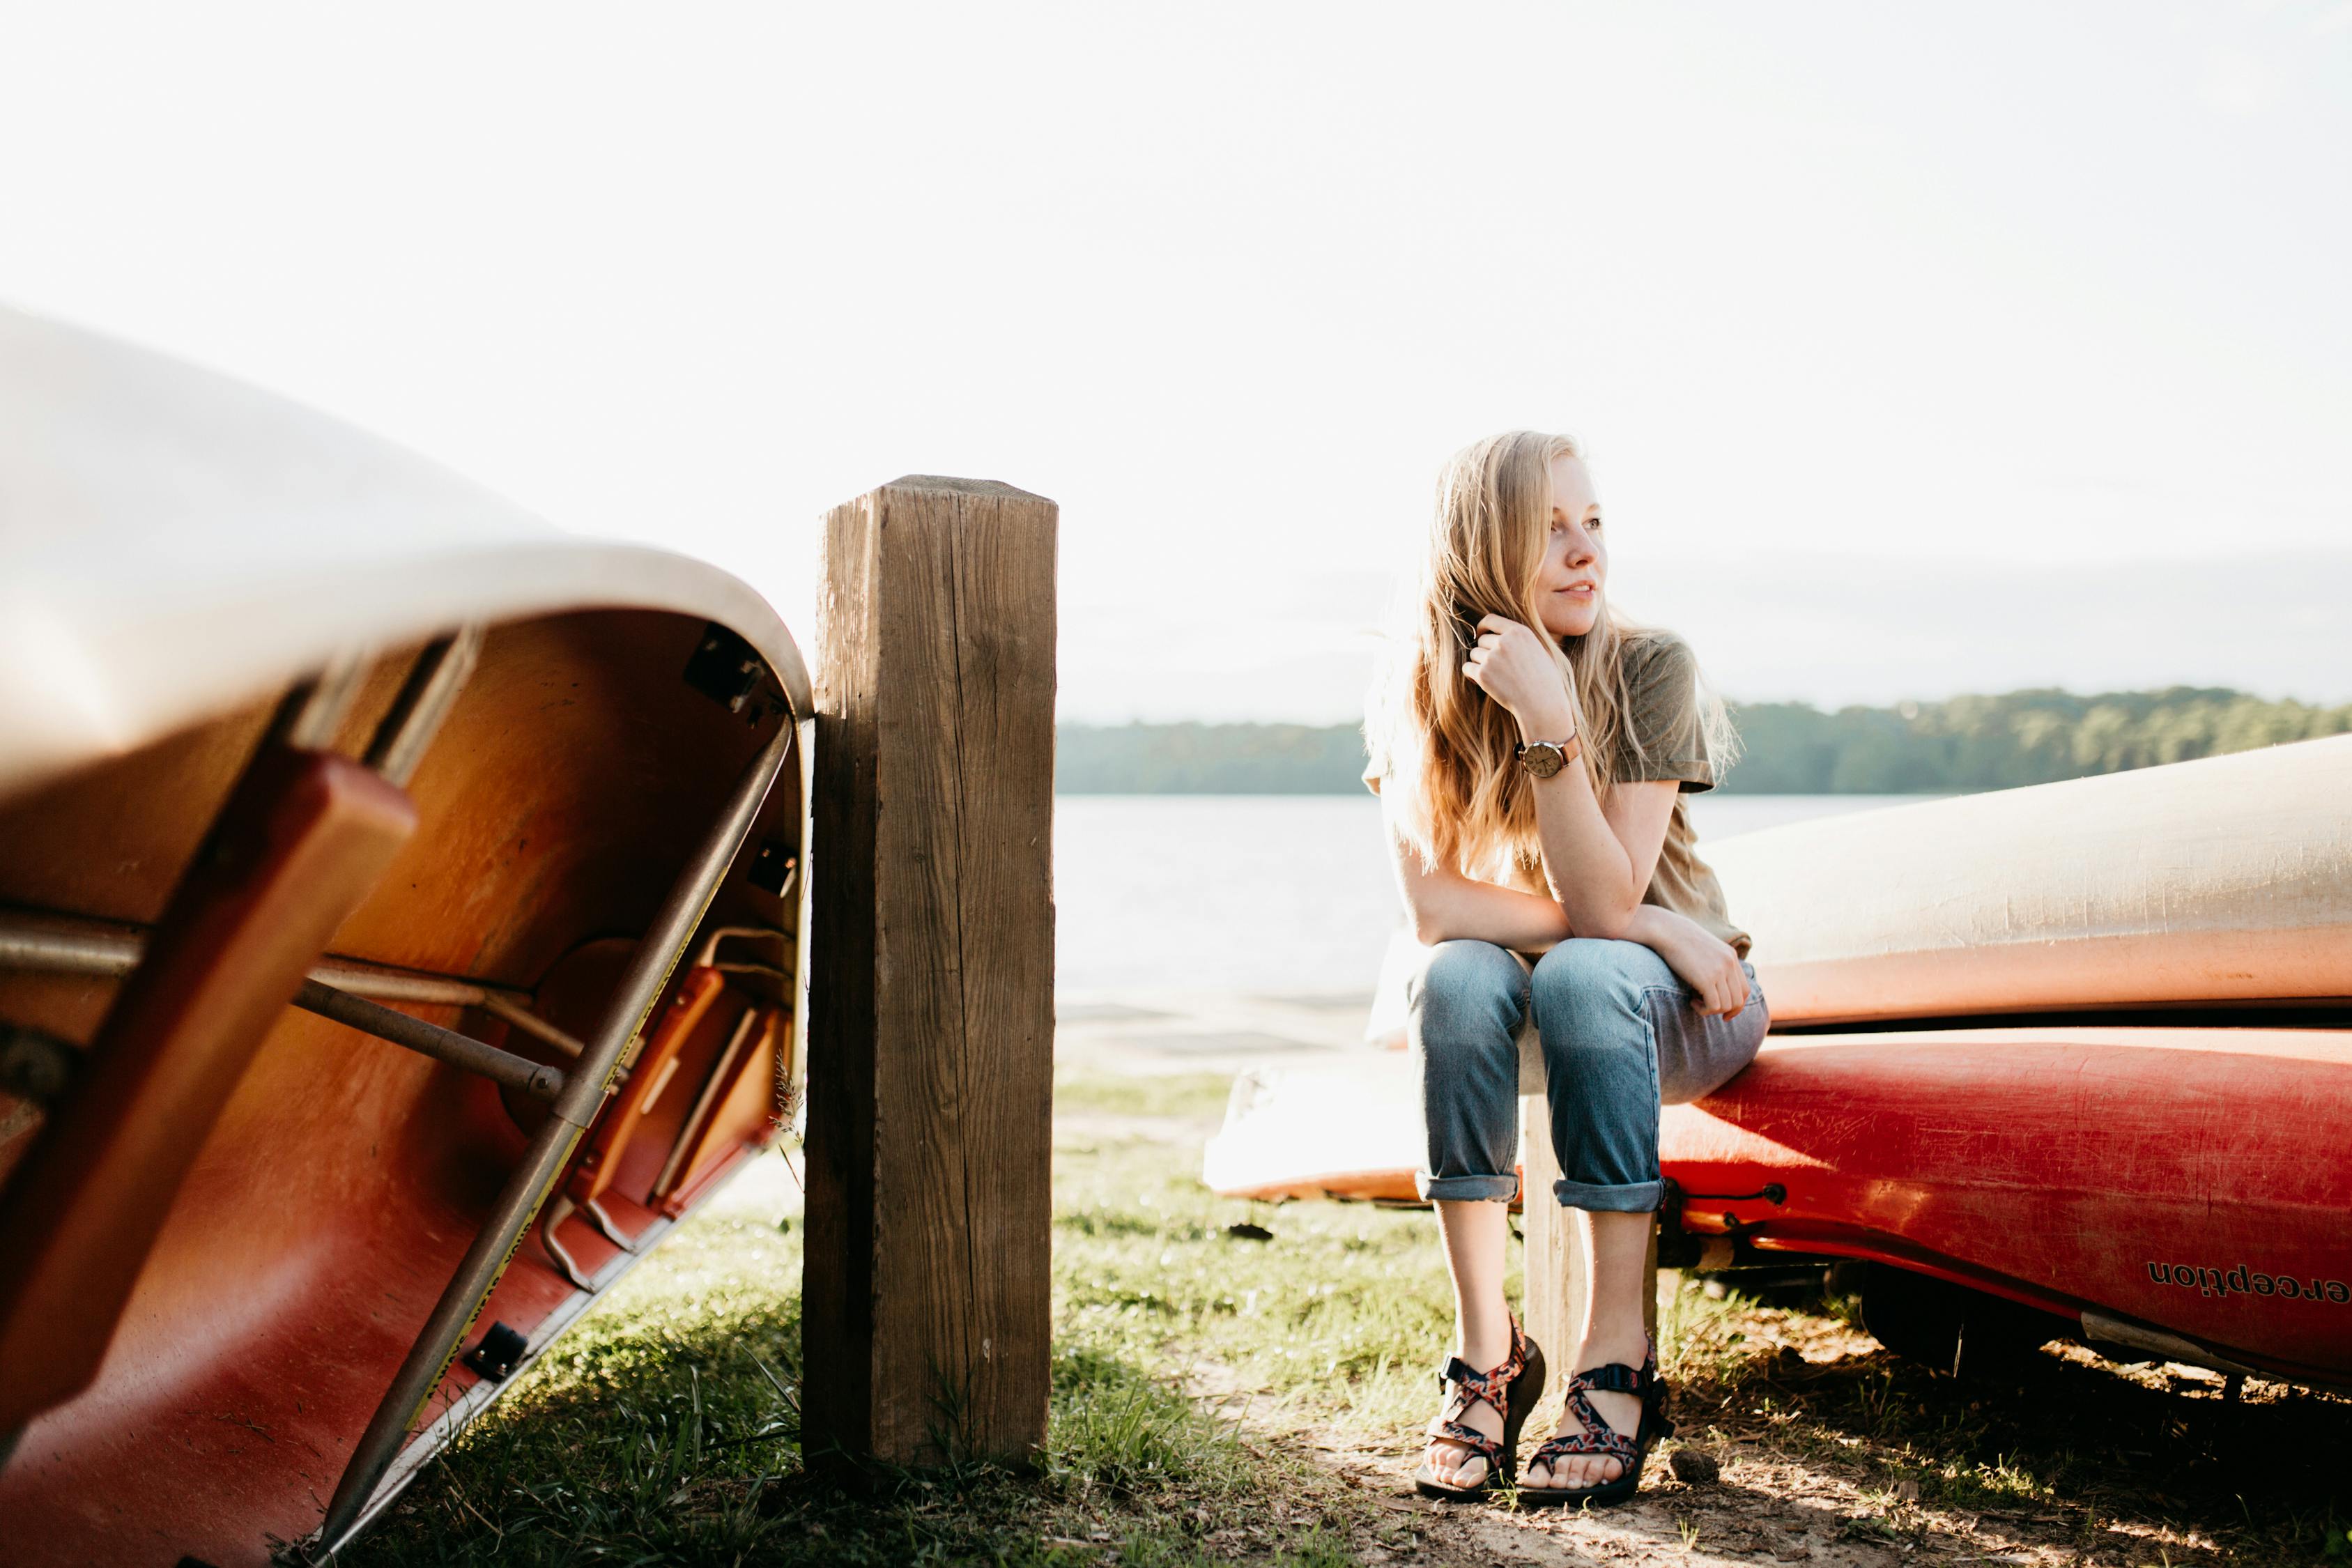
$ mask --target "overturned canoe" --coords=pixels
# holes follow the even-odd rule
[[[659,551],[573,540],[411,455],[226,380],[57,325],[0,313],[0,1500],[15,1563],[268,1562],[274,1542],[341,1542],[664,1233],[772,1139],[795,1097],[807,679],[788,632],[758,594],[714,567]]]
[[[2352,734],[2129,772],[1816,819],[1706,845],[1731,908],[1754,937],[1753,958],[1777,1026],[1908,1018],[2211,1006],[2305,1009],[2352,1002]]]

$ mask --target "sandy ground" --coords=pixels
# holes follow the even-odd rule
[[[1283,1068],[1340,1065],[1349,1054],[1370,1050],[1363,1039],[1370,995],[1268,996],[1202,992],[1128,990],[1112,993],[1066,993],[1057,996],[1056,1059],[1089,1070],[1126,1074],[1234,1074],[1248,1068]]]

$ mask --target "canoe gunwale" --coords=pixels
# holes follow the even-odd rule
[[[362,1533],[404,1492],[436,1457],[522,1377],[604,1293],[650,1254],[680,1221],[662,1217],[639,1236],[633,1247],[622,1247],[592,1276],[589,1287],[578,1288],[534,1327],[525,1350],[503,1378],[482,1378],[450,1401],[400,1447],[344,1535],[345,1544]],[[707,1190],[714,1193],[747,1162],[740,1160]]]

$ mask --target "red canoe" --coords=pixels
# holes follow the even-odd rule
[[[1777,1185],[1784,1196],[1685,1199],[1678,1217],[1685,1233],[1736,1243],[1738,1252],[1873,1258],[2057,1316],[2098,1344],[2315,1383],[2352,1383],[2352,1161],[2343,1154],[2343,1128],[2352,1124],[2352,1030],[2135,1027],[2025,1027],[1799,1037],[1777,1041],[1726,1089],[1698,1104],[1668,1108],[1662,1131],[1665,1170],[1685,1194],[1755,1194]],[[1873,1330],[1901,1338],[1906,1327],[1878,1313]]]
[[[718,569],[663,552],[572,540],[411,456],[236,384],[78,332],[0,311],[0,1499],[11,1565],[268,1562],[274,1542],[341,1542],[677,1222],[770,1141],[794,1101],[807,679],[788,633],[761,596]]]

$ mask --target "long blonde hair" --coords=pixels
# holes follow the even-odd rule
[[[1552,499],[1550,466],[1558,457],[1583,457],[1576,441],[1565,435],[1515,430],[1488,437],[1455,452],[1440,475],[1432,528],[1365,724],[1375,774],[1407,795],[1396,817],[1410,844],[1431,868],[1503,871],[1502,860],[1530,870],[1541,865],[1528,774],[1516,762],[1517,721],[1460,672],[1481,616],[1493,613],[1528,625],[1550,647],[1579,717],[1582,767],[1601,798],[1643,753],[1628,726],[1627,653],[1665,634],[1617,616],[1605,588],[1592,628],[1581,637],[1556,639],[1544,633],[1535,586],[1548,541]],[[1702,683],[1698,694],[1703,735],[1717,769],[1727,766],[1738,745],[1722,702]]]

